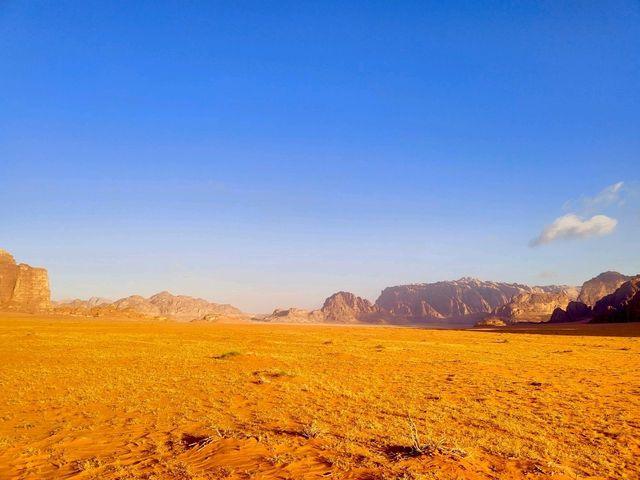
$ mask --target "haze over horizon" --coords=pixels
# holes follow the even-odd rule
[[[640,233],[640,3],[632,1],[597,2],[432,2],[370,3],[366,9],[336,1],[318,4],[241,2],[192,3],[6,2],[0,3],[0,245],[22,262],[48,268],[54,298],[146,296],[164,290],[232,304],[248,312],[267,312],[279,307],[317,308],[329,294],[345,289],[374,301],[384,286],[472,277],[534,285],[579,284],[605,270],[640,273],[637,249]]]

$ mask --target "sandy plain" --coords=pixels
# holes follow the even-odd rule
[[[640,340],[633,331],[616,330],[615,336],[595,335],[593,328],[582,335],[580,330],[543,335],[532,332],[506,332],[316,326],[183,324],[0,314],[0,479],[84,478],[89,479],[513,479],[640,478]]]

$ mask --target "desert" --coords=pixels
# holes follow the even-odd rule
[[[228,479],[263,478],[427,479],[614,478],[634,479],[639,469],[640,427],[640,331],[632,329],[614,336],[587,336],[576,330],[567,335],[380,327],[263,324],[233,325],[63,317],[4,314],[0,317],[0,344],[1,478]]]
[[[397,1],[34,1],[0,0],[0,480],[640,480],[640,1]]]

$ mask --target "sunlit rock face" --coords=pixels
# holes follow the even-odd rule
[[[509,323],[534,322],[544,322],[548,321],[555,310],[559,308],[562,309],[566,308],[569,303],[575,300],[576,297],[574,289],[569,289],[551,293],[547,292],[527,292],[516,295],[506,304],[499,307],[494,310],[493,314]]]
[[[385,288],[376,302],[378,306],[394,317],[407,317],[415,319],[438,319],[455,318],[492,312],[497,308],[507,304],[514,296],[525,293],[529,294],[538,293],[557,293],[563,290],[563,286],[535,287],[513,283],[486,281],[466,277],[458,280],[396,286]],[[553,308],[547,313],[551,314]]]
[[[367,300],[348,292],[339,292],[332,295],[326,299],[321,310],[325,318],[325,321],[339,323],[346,323],[369,322],[374,321],[382,315],[381,309]]]
[[[0,250],[0,308],[26,312],[35,312],[45,310],[51,306],[48,274],[45,268],[35,268],[25,264],[17,264],[13,256],[5,250]]]
[[[593,322],[599,323],[614,322],[640,322],[640,275],[639,275],[624,283],[612,293],[598,300],[593,308]]]
[[[232,305],[213,303],[204,299],[181,295],[174,295],[165,291],[146,298],[139,295],[135,295],[117,300],[109,306],[119,310],[130,310],[148,316],[161,316],[180,321],[190,321],[196,319],[201,319],[206,316],[215,314],[242,315],[241,311]]]
[[[579,295],[577,301],[589,306],[594,306],[596,302],[605,296],[612,293],[624,283],[633,278],[613,271],[607,271],[609,272],[604,272],[593,278],[585,282],[582,287]]]

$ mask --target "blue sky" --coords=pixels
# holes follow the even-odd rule
[[[48,267],[54,297],[121,296],[167,290],[234,304],[251,312],[289,306],[318,307],[330,293],[345,289],[374,300],[384,286],[471,276],[535,284],[579,283],[606,269],[639,273],[640,203],[640,5],[637,1],[425,2],[26,2],[5,0],[0,6],[0,247],[12,251],[19,261]]]

